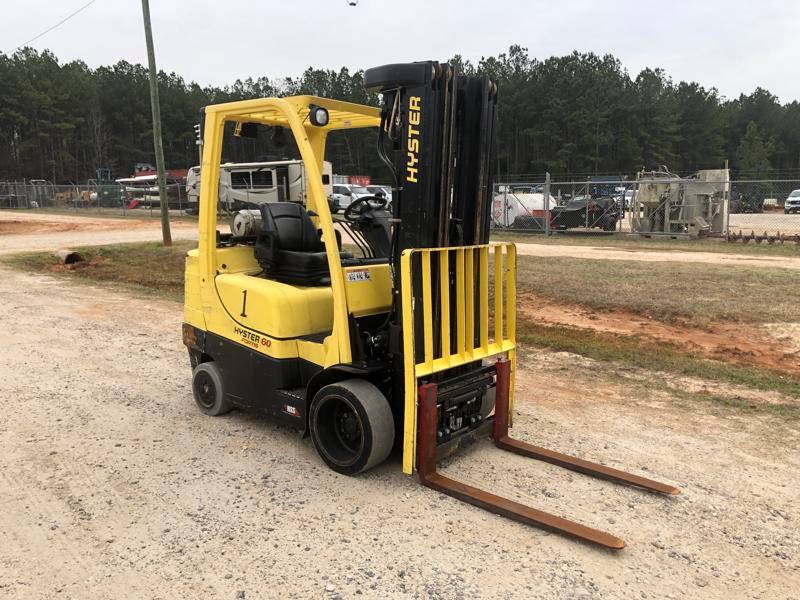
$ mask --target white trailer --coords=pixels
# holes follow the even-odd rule
[[[225,163],[220,166],[219,189],[219,205],[222,210],[233,212],[246,208],[250,208],[266,202],[279,202],[288,201],[306,203],[307,185],[306,172],[302,160],[285,160],[283,161],[240,163]],[[186,190],[190,209],[197,210],[200,186],[200,166],[195,166],[190,169],[187,175]],[[327,196],[332,195],[332,164],[325,160],[323,164],[322,184]]]

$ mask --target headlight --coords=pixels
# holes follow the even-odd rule
[[[317,106],[311,105],[309,114],[311,123],[316,126],[326,126],[329,122],[329,115],[327,109]]]

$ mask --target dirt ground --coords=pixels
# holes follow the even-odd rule
[[[751,231],[759,234],[766,231],[772,233],[780,232],[786,234],[795,234],[800,233],[800,214],[785,214],[781,211],[750,214],[731,214],[729,225],[731,232],[737,232],[741,231],[748,235]],[[621,225],[623,231],[631,231],[630,211]]]
[[[583,306],[554,301],[548,298],[529,293],[519,296],[518,311],[527,318],[538,323],[580,328],[620,335],[647,338],[685,349],[690,349],[691,353],[709,358],[761,367],[793,374],[800,374],[800,323],[789,323],[748,324],[745,336],[742,323],[713,323],[701,329],[695,325],[678,322],[670,324],[627,311],[599,311]]]
[[[796,270],[800,270],[800,258],[780,256],[729,254],[696,251],[683,251],[679,250],[669,251],[630,249],[622,249],[598,246],[542,244],[517,242],[517,254],[544,257],[565,257],[604,260],[701,263],[719,265],[782,268]]]
[[[0,234],[54,233],[68,231],[103,231],[124,229],[152,229],[159,226],[161,222],[156,222],[151,219],[147,220],[132,218],[126,219],[121,222],[117,219],[66,215],[56,215],[28,213],[2,212],[0,218]]]
[[[446,474],[624,537],[629,546],[616,554],[505,520],[426,489],[401,474],[398,457],[364,476],[349,479],[326,469],[308,440],[257,416],[236,411],[218,419],[204,416],[192,404],[188,359],[180,340],[181,305],[173,302],[135,297],[42,275],[31,275],[0,268],[0,397],[6,400],[0,431],[0,597],[9,598],[450,598],[796,598],[800,582],[800,480],[800,433],[796,425],[761,416],[744,416],[703,403],[686,406],[668,394],[638,385],[630,373],[599,373],[589,361],[565,354],[526,353],[517,380],[515,436],[681,486],[683,494],[669,499],[597,480],[493,449],[483,442],[443,464]],[[63,231],[40,243],[56,246]]]
[[[156,219],[114,218],[91,217],[55,214],[21,213],[17,211],[0,211],[0,253],[46,250],[92,245],[159,240],[161,235],[160,222]],[[189,239],[196,238],[197,224],[190,221],[175,221],[171,223],[172,239]]]
[[[779,231],[783,233],[800,233],[800,214],[791,214],[787,215],[782,212],[767,212],[755,214],[732,214],[730,217],[730,226],[731,230],[741,230],[747,233],[754,231],[757,235],[764,231],[774,232]]]

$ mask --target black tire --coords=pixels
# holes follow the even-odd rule
[[[607,216],[602,219],[602,231],[615,231],[617,223],[616,217],[609,217]]]
[[[314,445],[323,461],[334,471],[347,475],[356,475],[382,463],[389,455],[393,446],[395,433],[394,421],[388,401],[378,388],[368,381],[357,379],[350,379],[326,386],[319,390],[313,400],[310,413],[310,431]]]
[[[217,364],[213,362],[205,362],[197,365],[193,371],[192,387],[194,399],[202,412],[207,415],[218,416],[229,412],[233,407],[226,397],[223,376]]]
[[[517,216],[512,224],[512,228],[516,229],[535,230],[543,229],[542,228],[536,218],[528,215],[521,216]]]

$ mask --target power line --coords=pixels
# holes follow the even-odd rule
[[[34,37],[16,47],[16,48],[8,53],[10,54],[38,39],[66,22],[96,2],[96,0],[91,0],[80,7],[63,19]]]

